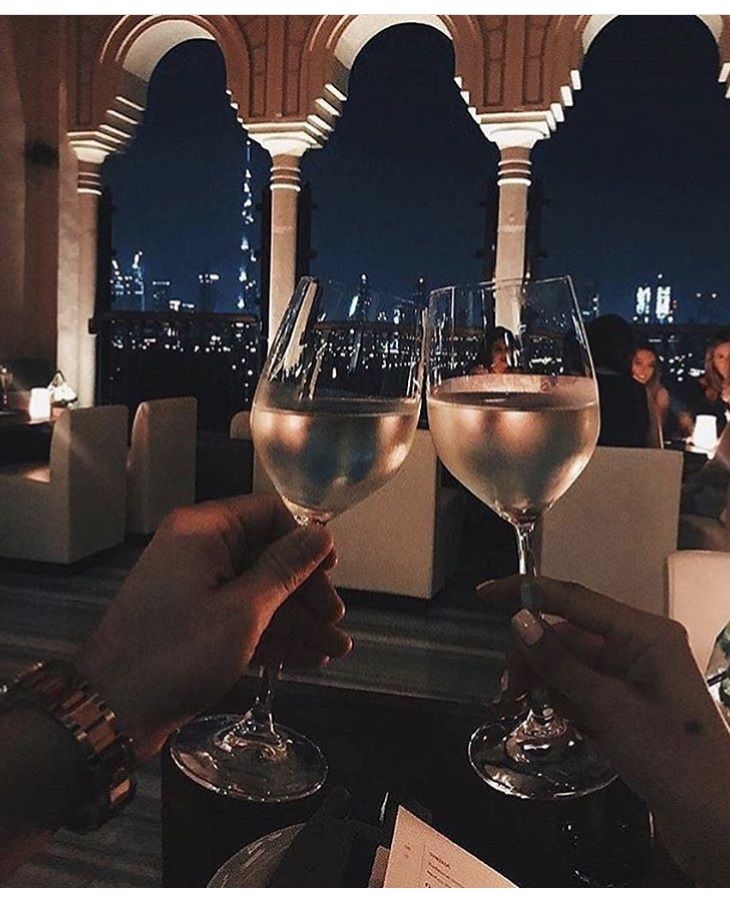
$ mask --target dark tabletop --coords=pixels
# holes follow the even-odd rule
[[[49,462],[50,449],[54,420],[30,420],[27,414],[19,411],[4,411],[0,412],[0,465],[37,462]]]
[[[374,823],[386,792],[397,799],[416,802],[431,811],[434,827],[521,886],[642,885],[686,885],[658,844],[651,839],[648,811],[620,781],[587,798],[553,803],[526,802],[504,796],[488,787],[472,772],[465,753],[469,736],[482,719],[484,710],[471,705],[284,682],[277,690],[275,710],[281,722],[305,734],[319,744],[331,764],[327,785],[315,797],[282,805],[263,805],[225,799],[196,785],[178,770],[166,751],[163,755],[163,878],[166,886],[204,886],[223,861],[255,838],[289,824],[307,821],[332,786],[344,785],[353,796],[352,818]],[[237,696],[220,709],[244,711],[252,698],[254,683],[246,679]]]

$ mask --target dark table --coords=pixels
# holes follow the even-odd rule
[[[50,455],[50,448],[54,423],[54,419],[31,420],[26,413],[18,411],[4,411],[0,412],[0,465],[9,464],[37,462],[48,462]]]
[[[507,797],[487,787],[471,770],[466,754],[467,739],[483,718],[484,710],[471,705],[284,682],[277,690],[276,712],[281,721],[313,738],[325,752],[331,768],[327,783],[317,796],[284,805],[263,805],[225,799],[196,785],[179,771],[166,751],[163,755],[163,878],[165,886],[204,886],[222,863],[245,844],[262,835],[289,824],[307,821],[331,786],[344,785],[353,796],[353,817],[374,823],[386,791],[405,801],[414,801],[432,811],[434,827],[521,886],[650,885],[687,885],[650,833],[650,820],[644,804],[619,781],[588,798],[554,803],[533,803]],[[246,709],[256,684],[247,679],[235,699],[220,707],[224,710]]]

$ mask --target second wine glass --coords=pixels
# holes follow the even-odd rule
[[[300,280],[269,353],[254,396],[251,425],[257,459],[298,523],[323,523],[366,498],[396,474],[410,451],[419,416],[423,375],[423,313],[415,303],[370,289],[365,278],[352,290],[328,281],[307,277]],[[201,719],[181,732],[172,751],[177,762],[195,781],[226,794],[250,800],[273,802],[296,800],[319,790],[327,775],[327,763],[318,746],[304,736],[274,721],[272,713],[273,690],[280,666],[266,667],[257,698],[243,718],[232,716]]]
[[[529,577],[539,574],[535,542],[543,515],[577,479],[593,453],[599,432],[598,392],[590,353],[571,282],[567,277],[541,281],[519,280],[440,289],[431,293],[429,311],[429,368],[428,413],[433,439],[442,462],[470,491],[516,528],[520,573]],[[473,734],[468,752],[474,769],[491,786],[507,794],[543,800],[581,796],[605,785],[615,776],[590,741],[581,736],[571,724],[554,713],[544,687],[533,688],[529,713],[518,723],[488,722]],[[537,613],[539,600],[524,582],[522,604]]]

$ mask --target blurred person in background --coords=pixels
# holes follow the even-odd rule
[[[609,314],[597,318],[587,325],[587,335],[596,372],[598,386],[601,422],[598,444],[602,446],[631,447],[646,447],[650,421],[647,393],[643,385],[631,377],[632,363],[636,347],[630,326],[619,315]]]

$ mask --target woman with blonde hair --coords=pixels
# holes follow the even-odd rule
[[[728,421],[730,410],[730,331],[724,331],[715,335],[707,345],[705,356],[705,371],[702,376],[687,383],[684,398],[689,414],[682,417],[683,428],[689,435],[693,427],[695,418],[702,413],[716,416],[719,436]]]

